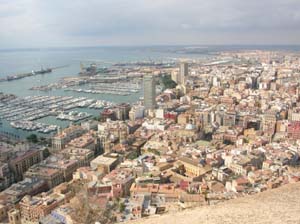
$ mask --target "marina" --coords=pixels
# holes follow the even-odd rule
[[[81,92],[89,94],[106,94],[126,96],[130,95],[134,93],[138,93],[141,89],[141,84],[142,83],[130,80],[119,81],[118,79],[114,83],[111,79],[110,82],[103,82],[103,79],[97,79],[97,80],[84,77],[75,77],[73,78],[63,79],[59,82],[53,83],[47,85],[37,86],[31,87],[30,90],[46,91],[51,91],[57,89],[61,89],[64,91]]]
[[[114,83],[99,83],[91,84],[89,85],[90,89],[89,90],[101,92],[107,92],[113,94],[126,94],[130,95],[130,94],[139,92],[141,89],[141,84],[138,82],[118,82]]]
[[[92,115],[85,112],[69,111],[71,112],[61,112],[57,117],[57,119],[62,120],[74,121],[78,121],[83,120],[92,116]]]
[[[131,94],[131,92],[129,91],[123,91],[117,90],[119,91],[114,90],[110,89],[112,90],[101,90],[85,89],[75,89],[71,88],[69,89],[64,90],[67,91],[71,91],[87,93],[94,94],[103,94],[116,95],[127,96]]]
[[[84,111],[67,111],[76,108],[88,108],[88,107],[97,109],[104,108],[108,108],[114,105],[114,103],[101,100],[96,101],[96,100],[83,97],[61,96],[29,96],[22,98],[13,98],[8,96],[6,97],[1,97],[0,104],[0,119],[9,122],[10,126],[16,129],[20,129],[26,131],[36,131],[42,133],[49,133],[57,130],[58,126],[57,124],[46,124],[37,120],[53,116],[60,120],[65,120],[75,122],[87,119],[94,115],[90,114]]]
[[[28,131],[35,131],[46,134],[52,132],[56,131],[58,128],[58,126],[56,125],[48,125],[43,123],[28,121],[15,121],[10,123],[11,126],[17,129],[20,129]]]
[[[109,102],[101,100],[96,100],[96,101],[88,106],[88,108],[97,109],[101,109],[109,107],[111,107],[114,105],[110,102]]]

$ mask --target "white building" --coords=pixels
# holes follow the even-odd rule
[[[151,119],[153,120],[146,120],[142,125],[142,127],[144,127],[149,130],[159,130],[163,131],[167,129],[169,125],[165,120],[155,119]]]
[[[132,107],[129,113],[129,119],[133,121],[137,119],[143,118],[144,116],[145,107],[141,105],[136,105]]]
[[[161,108],[159,110],[158,108],[155,112],[155,117],[159,119],[164,119],[164,116],[165,110]]]

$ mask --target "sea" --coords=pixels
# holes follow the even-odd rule
[[[51,68],[53,67],[66,66],[55,70],[51,73],[29,77],[22,79],[9,82],[0,82],[0,92],[9,93],[14,94],[19,97],[42,95],[59,96],[71,96],[78,97],[83,96],[92,99],[105,100],[117,103],[124,102],[132,103],[137,101],[142,95],[142,91],[128,96],[124,96],[105,94],[95,94],[81,93],[60,90],[44,91],[40,91],[30,90],[31,87],[44,85],[57,82],[64,77],[72,77],[77,76],[80,71],[80,63],[87,65],[92,63],[96,63],[98,67],[108,67],[113,64],[122,62],[153,61],[168,61],[189,58],[205,60],[215,57],[218,52],[223,51],[242,50],[247,49],[300,51],[300,46],[150,46],[128,47],[96,47],[40,48],[18,49],[0,49],[0,78],[6,76],[15,74],[26,73],[43,68]],[[7,121],[0,120],[0,133],[15,136],[22,139],[35,132],[30,132],[12,128]],[[37,121],[49,124],[55,124],[64,128],[68,126],[69,122],[63,121],[59,121],[54,117],[47,117]],[[79,111],[85,111],[95,116],[99,115],[102,110],[84,109],[72,109]]]

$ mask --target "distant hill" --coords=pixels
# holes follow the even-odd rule
[[[182,224],[180,223],[189,224],[236,224],[240,223],[245,224],[266,224],[264,223],[273,224],[300,224],[300,183],[295,183],[284,186],[277,189],[266,191],[252,196],[248,196],[221,203],[217,205],[201,207],[172,214],[163,215],[130,222],[130,224],[142,223],[145,224]]]

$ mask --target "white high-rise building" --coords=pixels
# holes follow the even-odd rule
[[[144,113],[145,107],[141,105],[136,105],[132,107],[129,113],[129,119],[133,121],[137,119],[142,118],[144,117]]]

